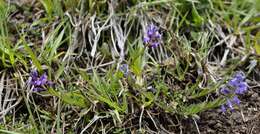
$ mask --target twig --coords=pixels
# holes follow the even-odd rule
[[[253,131],[255,127],[255,125],[253,125],[253,126],[250,130],[250,134],[253,134]]]
[[[228,54],[229,54],[230,50],[231,49],[226,49],[223,57],[220,63],[221,66],[225,66]],[[231,36],[230,41],[228,45],[228,48],[232,48],[232,47],[235,42],[237,38],[235,36]]]
[[[86,127],[82,130],[80,134],[82,134],[94,123],[98,120],[104,118],[108,118],[108,116],[102,116],[94,115],[93,119],[88,123]]]
[[[142,126],[142,118],[144,110],[144,105],[142,105],[141,108],[142,109],[139,120],[139,130],[141,130]]]
[[[84,132],[95,122],[99,119],[99,116],[95,115],[94,115],[93,119],[88,123],[86,127],[82,130],[80,134],[84,134],[82,133]]]
[[[22,98],[21,97],[15,102],[16,103],[6,109],[0,112],[0,115],[4,116],[5,114],[6,113],[12,109],[16,107],[14,106],[16,106],[21,102]],[[0,117],[0,119],[2,118],[4,117]]]
[[[85,71],[89,71],[94,69],[98,69],[98,68],[110,65],[115,63],[115,61],[110,61],[112,62],[105,63],[94,67],[84,68],[86,69],[80,68],[80,70]]]
[[[148,115],[152,121],[154,125],[156,128],[157,131],[158,129],[158,128],[155,121],[154,120],[150,114],[149,111],[146,110],[146,111]]]
[[[193,118],[192,118],[195,124],[196,128],[198,132],[198,134],[200,134],[200,131],[197,123],[195,119]]]

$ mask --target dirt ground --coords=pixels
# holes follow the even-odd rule
[[[247,94],[241,97],[241,104],[240,109],[230,112],[224,114],[219,110],[221,109],[212,110],[204,112],[200,115],[200,119],[197,121],[198,127],[200,131],[201,134],[260,134],[260,87],[259,87],[249,90]],[[192,131],[186,131],[186,133],[198,133],[198,131],[193,122],[192,126],[193,125]]]

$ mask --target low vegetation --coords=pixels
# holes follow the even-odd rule
[[[215,109],[222,109],[221,114],[232,113],[240,108],[242,97],[253,86],[258,85],[260,80],[259,64],[260,58],[260,0],[125,0],[16,0],[0,0],[0,128],[0,132],[13,134],[20,133],[154,133],[177,133],[188,131],[182,121],[190,118],[200,133],[197,122],[204,111]]]

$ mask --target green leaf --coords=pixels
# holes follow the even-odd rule
[[[194,93],[190,96],[187,98],[191,99],[195,99],[200,97],[205,96],[217,90],[217,88],[221,85],[219,84],[218,84],[213,87],[209,89],[208,88],[206,89],[198,89],[201,90],[197,93]]]
[[[30,47],[26,44],[25,43],[24,47],[27,52],[32,60],[33,63],[40,72],[42,71],[42,69],[41,65],[39,61],[35,55]]]
[[[50,0],[40,0],[40,1],[43,5],[48,15],[51,16],[53,11],[53,6],[54,6],[52,1]]]
[[[6,134],[23,134],[21,133],[11,131],[5,130],[0,129],[0,132]]]
[[[256,51],[257,54],[260,55],[260,32],[258,32],[255,38],[255,43],[254,47]]]
[[[74,92],[76,91],[72,92],[62,93],[61,97],[60,97],[62,101],[63,101],[68,104],[76,106],[82,107],[84,108],[88,106],[86,102],[86,100],[84,96],[78,92]]]
[[[197,104],[193,104],[188,106],[183,109],[181,113],[183,113],[185,116],[194,115],[200,112],[202,112],[206,110],[212,109],[218,107],[224,103],[225,103],[226,100],[222,98],[218,98],[212,101],[199,103]]]
[[[56,38],[53,42],[54,43],[49,46],[51,46],[51,50],[49,55],[51,59],[52,58],[54,57],[54,53],[55,55],[58,48],[62,43],[62,39],[66,28],[64,28]],[[64,25],[63,24],[62,22],[60,26]]]
[[[193,21],[196,26],[199,26],[203,24],[204,22],[204,21],[203,17],[201,17],[196,9],[196,8],[193,4],[192,15]]]
[[[74,106],[78,106],[84,108],[88,107],[88,104],[85,97],[78,91],[74,91],[62,93],[51,88],[49,88],[47,93],[54,96],[59,97],[62,101],[66,103]]]
[[[132,62],[130,67],[134,74],[138,76],[141,76],[143,69],[143,68],[145,64],[144,53],[145,49],[141,47],[137,48],[139,49],[133,50],[133,52],[131,52],[131,56]]]
[[[119,106],[118,102],[111,101],[111,100],[102,96],[97,96],[98,100],[100,100],[100,101],[105,103],[109,105],[110,107],[115,109],[116,110],[120,112],[126,112]]]
[[[148,92],[144,92],[143,95],[144,95],[142,99],[143,102],[145,107],[149,106],[153,103],[154,99],[156,99],[154,95],[152,94],[154,93]]]
[[[47,93],[49,93],[51,95],[58,97],[60,97],[60,93],[59,92],[54,90],[53,88],[49,88]]]
[[[61,63],[63,64],[59,65],[59,69],[56,71],[55,76],[55,80],[58,80],[60,76],[61,76],[64,71],[65,65],[65,63]]]
[[[255,7],[258,12],[260,12],[260,0],[255,0]]]

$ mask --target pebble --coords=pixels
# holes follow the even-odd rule
[[[240,114],[240,113],[237,112],[232,115],[232,119],[238,123],[241,123],[243,121],[241,120],[242,118]]]
[[[214,126],[217,128],[221,128],[222,127],[221,123],[218,123]]]
[[[207,131],[207,133],[215,133],[215,130],[208,128]]]
[[[257,94],[259,93],[255,93],[250,97],[254,100],[257,100],[259,95]]]
[[[229,120],[227,120],[227,124],[230,125],[234,124],[233,123],[233,120],[232,122],[229,118]]]
[[[209,120],[208,122],[209,126],[214,126],[217,122],[214,120]]]

